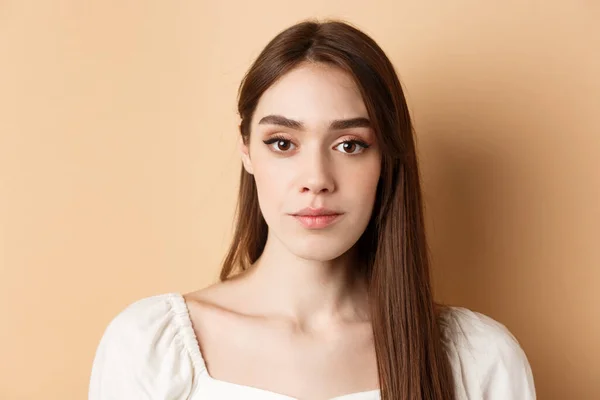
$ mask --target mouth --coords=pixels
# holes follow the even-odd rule
[[[300,224],[306,228],[311,229],[322,229],[331,225],[339,220],[343,214],[327,214],[325,215],[292,215]]]

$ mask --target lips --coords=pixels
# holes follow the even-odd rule
[[[322,229],[327,227],[333,224],[339,220],[342,216],[342,214],[329,214],[327,215],[294,215],[294,218],[304,227],[310,229]]]
[[[297,216],[330,216],[339,215],[343,213],[341,212],[330,209],[324,208],[315,208],[307,207],[297,212],[292,214],[292,215]]]

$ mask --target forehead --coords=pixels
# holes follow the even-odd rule
[[[303,121],[308,125],[320,125],[334,119],[339,119],[361,117],[367,117],[367,111],[358,87],[350,75],[339,68],[322,64],[310,64],[306,63],[294,69],[283,76],[264,92],[259,101],[255,112],[254,125],[263,115],[274,114],[282,115],[288,118]]]

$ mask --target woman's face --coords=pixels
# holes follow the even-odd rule
[[[369,125],[368,115],[360,93],[352,78],[340,69],[320,64],[306,63],[289,72],[273,84],[261,97],[254,114],[251,126],[250,144],[246,146],[240,141],[243,163],[247,172],[253,174],[256,182],[260,207],[269,229],[269,240],[277,240],[295,255],[305,259],[324,261],[331,260],[343,254],[355,244],[367,227],[373,208],[380,171],[381,157],[375,134]],[[325,208],[341,214],[327,226],[319,226],[325,219],[299,218],[293,215],[308,207],[314,209]]]

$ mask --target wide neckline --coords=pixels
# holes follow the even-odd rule
[[[297,398],[270,390],[252,386],[240,384],[219,379],[212,377],[209,372],[199,346],[199,341],[193,328],[190,311],[186,301],[182,294],[178,292],[172,292],[170,295],[172,305],[182,320],[180,326],[184,341],[186,347],[194,364],[201,368],[202,377],[213,384],[223,388],[231,388],[237,390],[249,391],[261,394],[270,398],[281,400],[301,400]],[[365,396],[365,400],[370,400],[370,396],[380,393],[380,389],[375,389],[366,391],[354,392],[345,394],[327,399],[330,400],[357,400]]]

